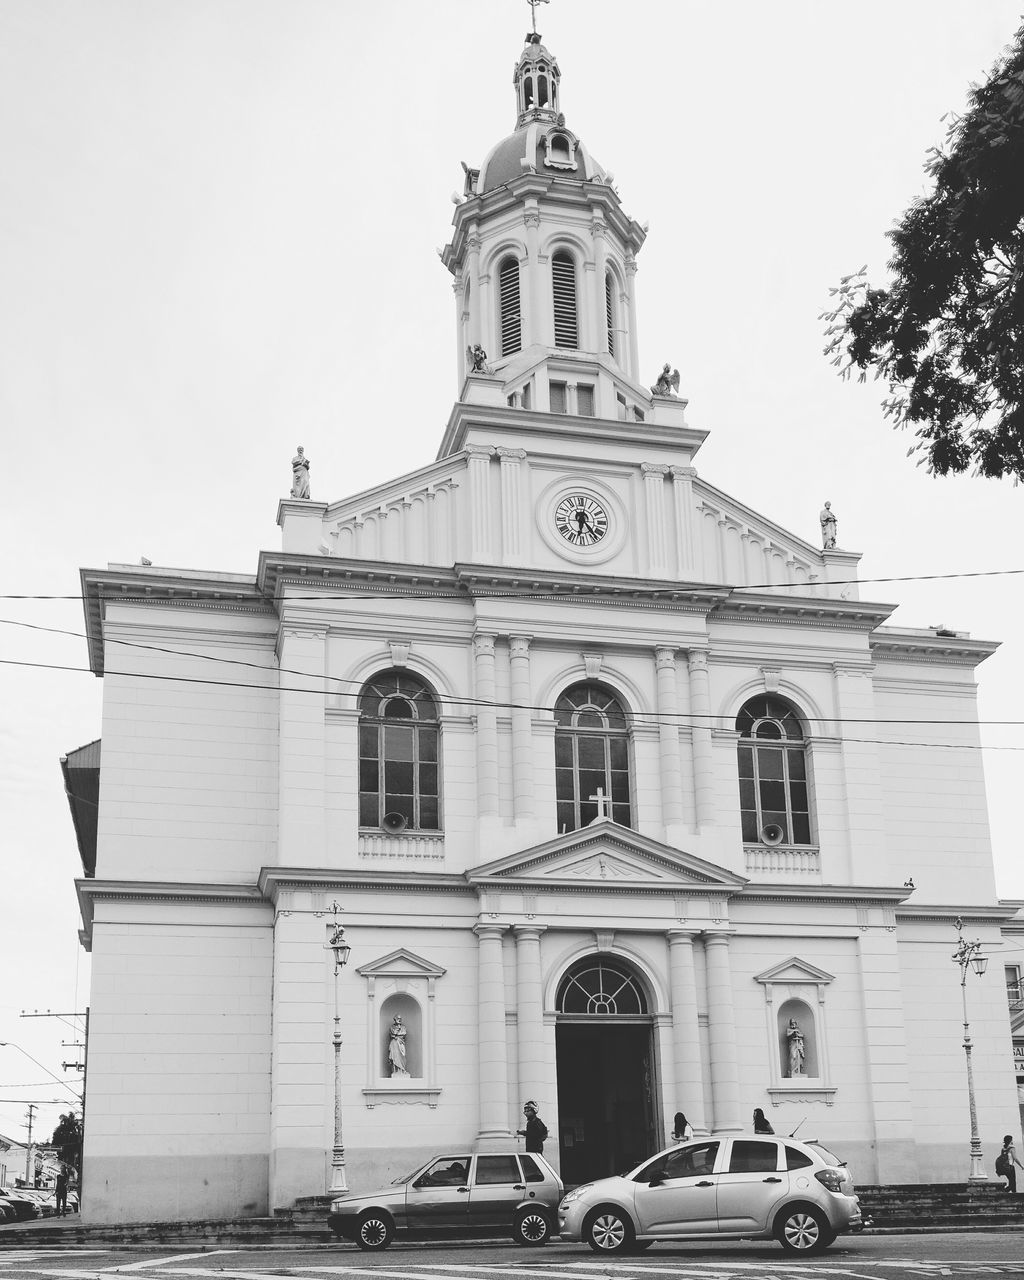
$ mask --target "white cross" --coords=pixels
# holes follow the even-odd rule
[[[603,788],[598,787],[596,793],[588,798],[591,802],[596,802],[598,809],[597,820],[607,819],[609,817],[608,808],[610,802],[610,798],[604,795]]]

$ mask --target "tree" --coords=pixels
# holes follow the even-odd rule
[[[826,351],[845,379],[858,366],[862,382],[869,367],[890,385],[883,409],[897,427],[913,427],[917,438],[907,455],[919,452],[930,473],[944,475],[974,469],[983,476],[1024,478],[1024,29],[1022,25],[985,83],[971,86],[966,114],[952,118],[943,149],[931,148],[925,170],[934,181],[934,190],[913,204],[888,236],[894,245],[890,288],[870,288],[864,267],[830,291],[836,302],[820,317],[828,322]]]
[[[51,1143],[63,1163],[75,1169],[80,1169],[82,1141],[82,1129],[77,1117],[73,1112],[61,1116],[51,1138]]]

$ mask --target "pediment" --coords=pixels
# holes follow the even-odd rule
[[[417,977],[435,978],[443,976],[447,970],[426,960],[405,948],[400,948],[356,970],[360,975],[366,977],[400,977],[404,978]]]
[[[820,984],[834,981],[834,976],[812,964],[794,956],[754,976],[754,980],[764,984],[809,983]]]
[[[748,880],[722,867],[652,839],[608,820],[601,820],[579,831],[563,835],[540,845],[470,869],[465,876],[470,883],[512,884],[521,883],[534,887],[562,885],[625,888],[702,889],[717,893],[738,891]]]

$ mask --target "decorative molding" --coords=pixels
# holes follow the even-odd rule
[[[405,832],[398,834],[364,830],[359,832],[357,843],[357,854],[360,859],[383,858],[416,862],[444,862],[444,833]]]
[[[603,654],[597,653],[582,653],[581,656],[586,676],[590,680],[596,680],[600,677],[603,661]]]
[[[373,1109],[378,1105],[400,1105],[427,1104],[431,1109],[436,1109],[442,1091],[441,1087],[430,1087],[381,1084],[375,1086],[362,1088],[366,1109]]]
[[[391,655],[391,659],[394,666],[401,668],[407,666],[411,645],[411,641],[388,641],[388,645]]]
[[[594,934],[596,950],[600,952],[611,952],[614,946],[615,930],[595,930]]]
[[[773,1106],[778,1106],[785,1101],[808,1103],[818,1103],[823,1102],[828,1106],[834,1105],[835,1096],[838,1091],[836,1086],[810,1086],[804,1085],[791,1087],[781,1085],[768,1087],[767,1091]]]
[[[779,689],[781,678],[781,669],[770,667],[761,667],[760,672],[766,693],[776,693]]]

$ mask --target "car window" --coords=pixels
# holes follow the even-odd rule
[[[710,1141],[677,1148],[663,1154],[639,1171],[635,1178],[637,1182],[649,1183],[656,1178],[683,1178],[705,1175],[713,1171],[720,1145],[718,1141]]]
[[[738,1139],[733,1142],[730,1155],[729,1172],[737,1173],[775,1172],[778,1167],[778,1144],[774,1142]]]
[[[475,1185],[516,1184],[520,1179],[520,1172],[517,1158],[512,1155],[477,1156],[475,1179]]]
[[[531,1155],[522,1153],[519,1157],[525,1176],[526,1183],[536,1183],[546,1181],[547,1175],[541,1169]]]
[[[831,1167],[845,1167],[845,1162],[840,1160],[826,1148],[819,1143],[814,1142],[806,1144],[815,1151],[825,1164]]]
[[[785,1149],[787,1170],[794,1170],[807,1167],[812,1165],[813,1161],[807,1153],[797,1148],[787,1146]]]
[[[466,1155],[454,1157],[444,1157],[436,1161],[427,1168],[414,1183],[415,1187],[449,1186],[465,1186],[471,1157]]]

